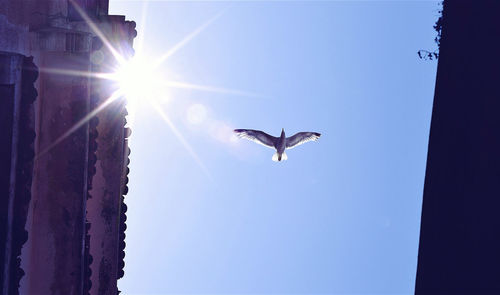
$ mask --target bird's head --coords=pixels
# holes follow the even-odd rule
[[[282,136],[284,136],[285,135],[284,128],[282,128],[281,135]]]

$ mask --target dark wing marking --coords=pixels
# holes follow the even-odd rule
[[[314,132],[300,132],[290,137],[286,137],[286,149],[291,149],[309,141],[316,141],[321,135],[320,133]]]
[[[263,145],[270,148],[275,148],[275,144],[278,140],[278,138],[272,136],[267,134],[267,133],[257,130],[245,129],[235,129],[234,132],[241,138],[245,138],[247,139]]]

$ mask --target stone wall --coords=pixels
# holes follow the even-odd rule
[[[123,275],[124,211],[123,195],[126,188],[126,178],[128,149],[126,139],[124,100],[120,98],[99,113],[92,113],[111,95],[112,89],[109,81],[92,78],[92,73],[105,71],[116,66],[116,60],[97,35],[104,35],[109,42],[127,57],[132,56],[132,41],[136,34],[135,23],[126,21],[124,16],[108,16],[108,0],[0,0],[0,108],[2,112],[0,131],[9,136],[9,142],[2,141],[0,163],[10,163],[1,167],[0,190],[2,194],[0,214],[0,265],[4,265],[2,278],[3,294],[117,294],[116,280]],[[89,24],[90,19],[102,34],[97,34]],[[17,178],[19,185],[12,183]]]

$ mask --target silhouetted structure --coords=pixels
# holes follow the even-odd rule
[[[106,100],[113,91],[109,81],[91,78],[88,74],[110,71],[117,63],[102,36],[125,57],[132,55],[132,41],[136,34],[134,22],[125,21],[125,16],[108,16],[108,0],[0,0],[0,168],[0,294],[117,294],[117,280],[123,276],[126,208],[122,197],[127,193],[128,153],[127,138],[130,132],[125,126],[125,112],[123,99],[117,100],[89,120],[82,120]],[[89,18],[102,34],[96,34],[96,29],[89,25]]]
[[[424,192],[416,286],[415,294],[500,294],[500,1],[494,0],[471,1],[467,0],[449,0],[444,2],[442,32],[428,154]]]

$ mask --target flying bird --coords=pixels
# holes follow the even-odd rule
[[[316,141],[322,134],[315,132],[300,132],[290,137],[286,137],[283,128],[280,137],[275,137],[268,134],[262,131],[249,129],[235,129],[234,132],[241,138],[245,138],[267,147],[275,149],[277,152],[273,155],[272,160],[276,162],[278,161],[287,160],[287,156],[284,149],[291,149],[309,141]]]

